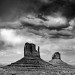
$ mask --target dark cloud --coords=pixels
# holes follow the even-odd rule
[[[75,7],[75,2],[66,0],[58,0],[60,1],[56,0],[5,0],[7,1],[3,0],[0,0],[0,19],[3,21],[12,21],[19,18],[20,17],[25,15],[29,13],[33,13],[37,15],[39,14],[44,15],[51,15],[56,12],[58,11],[62,13],[62,15],[63,15],[69,18],[72,17],[74,17],[75,15],[75,11],[74,13]]]
[[[58,11],[62,12],[62,15],[67,17],[69,20],[69,18],[73,18],[75,15],[75,10],[74,12],[75,8],[75,2],[67,0],[55,0],[51,3],[45,4],[40,7],[39,12],[44,15],[49,15],[53,14],[53,13]]]
[[[36,29],[41,28],[47,28],[51,30],[63,30],[61,29],[66,28],[70,26],[67,22],[67,19],[64,17],[58,16],[60,17],[48,16],[40,18],[35,16],[28,16],[30,17],[26,17],[21,19],[21,24],[23,25],[20,25],[24,27],[25,26],[36,26],[38,28]],[[47,20],[45,20],[41,19],[43,18]]]
[[[2,20],[3,21],[11,21],[20,17],[26,14],[31,13],[36,13],[40,6],[41,6],[42,2],[39,0],[10,0],[4,1],[6,0],[0,0],[0,17]]]
[[[19,27],[23,27],[21,28],[26,27],[30,27],[34,29],[38,29],[36,30],[47,28],[45,29],[54,30],[59,30],[57,31],[62,30],[64,29],[62,28],[66,28],[70,26],[68,25],[60,25],[56,26],[55,24],[55,26],[49,25],[51,26],[44,25],[44,23],[36,25],[35,24],[31,24],[24,22],[21,23],[23,24]]]
[[[72,32],[64,30],[59,31],[46,29],[40,29],[38,30],[34,28],[29,28],[28,26],[27,32],[32,33],[36,35],[41,36],[44,38],[58,38],[69,39],[73,39],[74,38],[74,34]]]
[[[5,43],[2,41],[0,41],[0,49],[1,51],[4,47]]]
[[[69,19],[71,15],[71,17],[74,16],[74,3],[69,1],[63,0],[57,1],[59,0],[12,0],[14,1],[10,0],[6,0],[8,1],[1,0],[0,3],[1,3],[0,6],[0,12],[1,10],[0,14],[2,22],[1,20],[0,24],[0,28],[4,28],[17,29],[22,29],[27,28],[33,33],[37,35],[43,36],[47,36],[51,38],[73,38],[73,35],[71,31],[69,31],[66,29],[64,28],[67,28],[71,25],[68,22],[68,17]],[[30,17],[26,16],[29,15],[28,14],[32,16]],[[9,22],[4,22],[7,21]],[[16,21],[13,21],[14,20]]]
[[[6,44],[6,42],[2,41],[0,41],[0,51],[3,50],[5,50],[9,48],[13,48],[13,45]]]
[[[43,14],[44,15],[49,15],[59,10],[65,3],[65,1],[61,0],[57,1],[59,0],[56,0],[51,3],[47,4],[46,4],[41,7],[40,6],[39,12]]]

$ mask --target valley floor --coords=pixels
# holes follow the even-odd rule
[[[12,70],[2,69],[1,67],[0,71],[0,75],[75,75],[75,70],[73,71],[61,70],[37,70],[33,71],[35,70],[29,71],[18,71]]]

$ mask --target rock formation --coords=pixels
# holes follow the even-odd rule
[[[59,69],[64,68],[71,68],[72,66],[68,64],[61,60],[61,54],[59,52],[55,52],[52,57],[52,58],[53,59],[48,62],[54,66],[59,67]]]
[[[12,63],[6,67],[12,68],[13,70],[17,69],[16,70],[22,69],[20,70],[33,70],[34,68],[34,70],[38,69],[41,70],[46,68],[48,64],[49,66],[49,64],[50,63],[46,62],[40,58],[40,52],[39,47],[38,45],[38,50],[36,50],[36,45],[32,43],[27,43],[29,42],[25,43],[24,50],[24,57],[21,59],[13,63]]]
[[[59,52],[55,52],[52,57],[52,59],[61,59],[61,56]]]
[[[32,43],[26,43],[24,47],[24,57],[29,56],[30,57],[34,56],[32,57],[40,57],[39,46],[38,47],[38,52],[36,49],[36,45]]]

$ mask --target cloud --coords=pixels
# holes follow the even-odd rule
[[[24,38],[20,36],[16,36],[16,32],[13,30],[8,29],[10,30],[7,29],[1,29],[1,34],[2,40],[3,40],[8,43],[13,44],[13,45],[18,44],[22,42],[23,42],[23,40]]]
[[[71,27],[72,31],[73,30],[75,29],[75,18],[74,18],[70,20],[69,23]]]
[[[67,18],[64,17],[60,15],[58,16],[57,12],[55,15],[56,16],[45,16],[44,18],[48,19],[47,20],[47,21],[42,20],[44,19],[39,18],[35,15],[30,15],[30,14],[15,21],[11,22],[4,22],[0,23],[0,28],[7,28],[7,30],[10,29],[13,31],[12,29],[15,29],[16,32],[16,29],[22,29],[27,28],[27,30],[37,35],[44,36],[48,37],[48,36],[52,38],[52,37],[55,38],[60,38],[61,35],[62,39],[64,37],[71,36],[69,37],[73,36],[73,34],[70,30],[71,28],[67,23]],[[10,32],[9,34],[5,34],[8,35],[10,34],[13,33],[15,32]],[[14,36],[16,35],[11,35]]]
[[[19,35],[18,35],[15,33],[17,32],[12,29],[0,29],[0,51],[4,51],[13,49],[18,48],[19,45],[23,43],[23,39],[25,39]]]
[[[51,59],[52,54],[55,52],[58,51],[62,54],[62,60],[64,60],[67,61],[67,62],[70,61],[70,60],[67,61],[67,56],[69,55],[67,53],[68,50],[71,50],[69,52],[71,54],[71,56],[68,57],[71,58],[71,56],[74,56],[74,54],[73,55],[71,54],[72,53],[71,51],[74,51],[75,50],[75,45],[74,44],[75,44],[75,41],[74,40],[75,40],[75,38],[72,39],[62,39],[62,38],[60,38],[58,39],[58,38],[56,38],[54,39],[54,38],[51,38],[48,36],[49,34],[47,34],[48,32],[47,30],[44,30],[45,32],[47,32],[47,33],[46,33],[47,35],[44,35],[48,37],[43,37],[41,35],[37,35],[33,33],[34,31],[32,30],[33,32],[29,31],[30,29],[29,28],[27,29],[26,27],[25,29],[21,29],[21,30],[20,29],[14,30],[14,29],[1,29],[1,36],[0,37],[1,39],[6,44],[4,46],[2,49],[5,52],[8,54],[10,52],[10,54],[7,56],[6,57],[13,57],[15,55],[16,59],[13,60],[14,61],[14,60],[17,60],[17,56],[20,55],[21,57],[23,57],[23,48],[24,48],[24,44],[25,42],[31,42],[37,45],[36,46],[40,46],[40,52],[41,52],[41,56],[44,60],[49,61]],[[20,41],[18,41],[18,38],[20,39]],[[5,56],[3,56],[4,54],[3,55],[0,55],[1,56],[5,57]],[[9,34],[11,38],[9,38]],[[48,59],[46,57],[50,57]],[[12,47],[8,46],[11,45]],[[66,58],[64,59],[64,57]],[[21,38],[21,37],[23,37]],[[4,48],[4,47],[6,47]],[[45,52],[45,51],[47,51]],[[56,31],[57,32],[57,31]],[[44,33],[44,32],[43,32]],[[8,33],[8,34],[7,34]],[[51,33],[50,33],[51,34]],[[55,33],[54,33],[55,34]],[[9,39],[8,39],[9,38]],[[36,48],[37,49],[37,48]],[[71,52],[71,53],[70,52]],[[6,55],[6,54],[5,54]],[[18,59],[19,59],[19,58]],[[12,61],[12,60],[11,61]]]
[[[42,2],[47,3],[51,1],[52,0],[41,0]]]
[[[0,49],[1,51],[4,47],[5,49],[5,43],[2,41],[0,41]]]
[[[36,26],[40,26],[44,27],[42,26],[49,28],[56,28],[54,29],[61,28],[66,28],[70,25],[67,26],[67,18],[62,16],[63,15],[57,15],[60,13],[56,14],[55,16],[50,15],[46,16],[42,16],[41,14],[41,18],[42,17],[41,19],[40,17],[36,16],[38,15],[29,14],[26,16],[19,18],[18,20],[5,22],[0,22],[0,28],[3,27],[8,27],[9,29],[9,27],[13,28],[17,28],[21,27],[22,24],[25,23],[25,25],[28,24]],[[42,18],[44,18],[45,19],[47,20],[45,22]],[[56,11],[56,13],[57,13],[57,12]]]
[[[41,37],[37,35],[37,37],[35,34],[31,33],[29,33],[26,29],[22,30],[6,29],[1,29],[0,32],[0,43],[1,45],[0,50],[8,50],[12,48],[12,49],[16,49],[16,48],[20,47],[23,48],[25,43],[27,42],[36,43],[40,42],[41,38]],[[31,39],[30,37],[31,35]],[[19,49],[20,49],[21,48],[19,48]]]
[[[21,24],[21,22],[17,20],[15,21],[4,22],[0,22],[0,29],[4,28],[3,29],[5,28],[10,29],[18,29]]]
[[[47,0],[40,0],[42,1],[38,0],[30,0],[26,1],[28,0],[22,1],[18,0],[20,1],[9,1],[5,2],[6,1],[0,1],[4,3],[3,4],[7,6],[6,8],[10,8],[8,9],[13,8],[10,10],[13,10],[15,12],[11,13],[11,15],[7,12],[8,13],[8,17],[5,16],[3,17],[7,19],[3,21],[4,20],[1,20],[0,25],[0,26],[4,27],[3,26],[7,27],[5,26],[16,28],[18,28],[19,25],[21,25],[21,21],[24,21],[25,22],[30,24],[39,25],[37,26],[42,25],[43,27],[43,25],[50,28],[50,29],[54,28],[55,29],[60,28],[58,29],[66,28],[70,25],[67,25],[67,20],[66,16],[64,16],[64,11],[66,13],[65,10],[66,8],[69,9],[71,8],[68,8],[67,3],[67,2],[62,0],[58,1],[56,0],[52,1],[52,3],[46,4],[42,3],[44,4],[41,3],[44,2],[50,2]],[[41,5],[45,5],[47,6],[48,10],[50,10],[50,12],[45,11],[50,14],[47,15],[43,15],[42,13],[39,13],[39,10],[37,10],[41,7],[43,6]],[[47,21],[45,21],[41,18],[40,18],[37,17],[32,15],[32,14],[36,14],[38,17],[38,14],[40,14],[42,15],[40,16],[47,19]],[[11,23],[13,22],[6,22],[8,21],[12,21],[18,19],[17,20],[19,21],[16,22]],[[55,7],[59,8],[58,10],[54,11],[52,11],[56,8]],[[60,12],[60,7],[63,11],[62,13],[62,11]],[[28,15],[27,13],[27,9],[29,9]],[[15,15],[17,15],[17,18],[15,19]],[[7,20],[8,18],[12,20]],[[69,6],[71,5],[69,2]],[[54,4],[56,5],[58,6],[54,6]],[[4,23],[4,21],[6,21],[5,24]],[[17,13],[22,12],[19,14]],[[5,8],[6,7],[2,8],[5,9]],[[31,16],[29,16],[30,13]],[[20,22],[19,19],[21,20]],[[51,0],[49,1],[51,2]],[[9,4],[7,3],[9,2]],[[51,10],[49,9],[51,8]],[[11,12],[13,11],[9,11]],[[44,10],[43,12],[45,12]],[[3,23],[1,23],[2,21]],[[50,13],[51,12],[53,13]]]
[[[25,15],[29,13],[33,13],[33,12],[37,13],[38,10],[42,3],[42,1],[40,0],[21,0],[23,1],[19,0],[15,0],[17,1],[13,0],[15,1],[9,0],[6,1],[2,0],[0,2],[1,3],[0,6],[1,7],[0,10],[0,20],[3,21],[11,21],[19,18],[20,17]],[[5,8],[4,6],[5,4]],[[29,9],[29,10],[28,11],[28,9]]]
[[[46,38],[57,38],[70,39],[74,38],[74,33],[70,32],[72,31],[63,30],[59,31],[55,30],[43,29],[39,30],[31,29],[29,27],[28,32],[31,33],[32,33],[39,36]]]
[[[0,40],[0,52],[3,51],[5,51],[9,49],[14,48],[14,46],[10,44],[7,44],[4,40]]]
[[[32,15],[28,15],[27,17],[21,18],[21,21],[27,23],[32,24],[37,26],[41,26],[39,25],[43,26],[43,25],[47,27],[56,27],[56,28],[60,27],[58,28],[63,27],[61,28],[66,27],[67,21],[68,20],[64,17],[60,16],[50,16],[52,15],[44,17],[44,18],[48,20],[46,21],[45,21],[42,19]]]
[[[66,25],[67,23],[67,19],[65,17],[57,16],[58,17],[54,16],[56,17],[51,16],[47,16],[48,21],[46,22],[49,26],[47,27],[52,26],[56,27],[62,25]]]

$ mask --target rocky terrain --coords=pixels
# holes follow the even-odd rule
[[[0,71],[0,75],[75,75],[75,68],[71,65],[70,65],[65,62],[61,60],[61,54],[59,52],[55,52],[52,57],[52,60],[48,61],[50,62],[47,62],[40,58],[40,51],[38,46],[38,50],[36,50],[36,45],[32,43],[25,43],[24,50],[24,57],[21,59],[15,62],[1,68]]]

